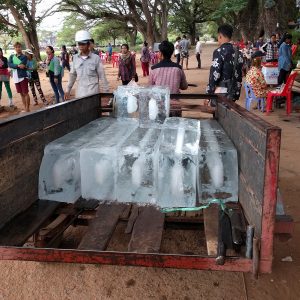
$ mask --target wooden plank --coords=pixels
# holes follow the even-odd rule
[[[251,190],[245,179],[245,178],[241,172],[239,175],[239,201],[243,209],[244,214],[249,224],[254,226],[255,227],[254,234],[256,237],[259,237],[261,233],[262,227],[262,206],[260,202],[256,197],[255,192]]]
[[[22,246],[26,242],[29,237],[35,233],[54,212],[61,203],[50,201],[37,201],[27,210],[16,217],[4,227],[0,230],[0,245],[7,246]]]
[[[139,213],[139,209],[137,205],[134,205],[131,211],[131,212],[125,231],[126,234],[130,234],[131,233],[135,222],[137,218]]]
[[[126,208],[126,204],[101,204],[98,208],[95,218],[91,221],[87,232],[82,239],[79,245],[78,249],[93,250],[105,250],[114,231],[118,221],[121,215]]]
[[[44,146],[53,140],[83,125],[97,117],[97,112],[93,110],[79,116],[71,120],[68,120],[62,123],[56,124],[41,131],[38,131],[3,147],[0,147],[0,169],[5,176],[0,176],[0,228],[15,216],[28,208],[38,197],[38,176],[41,159],[43,154]]]
[[[217,256],[218,240],[219,217],[219,206],[217,205],[212,205],[208,208],[203,210],[204,222],[204,227],[206,240],[207,250],[209,256]]]
[[[132,234],[131,239],[128,246],[128,251],[132,252],[145,253],[155,253],[159,252],[161,243],[162,235],[164,227],[164,214],[159,211],[154,207],[148,206],[146,207],[139,208],[139,214],[137,219],[134,225]]]
[[[59,104],[54,106],[44,108],[38,111],[21,116],[15,116],[6,120],[0,121],[0,148],[19,139],[21,139],[33,133],[67,120],[72,119],[76,119],[81,115],[89,111],[96,111],[99,116],[100,102],[99,95],[93,95],[85,98],[77,99]]]

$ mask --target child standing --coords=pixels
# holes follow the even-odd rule
[[[35,90],[35,86],[39,93],[40,97],[40,98],[46,106],[47,102],[42,91],[39,77],[38,70],[37,72],[38,67],[36,59],[33,57],[33,53],[30,49],[26,49],[25,52],[26,55],[28,60],[27,63],[27,69],[29,81],[29,85],[33,96],[33,99],[35,103],[34,105],[38,105],[38,101],[37,96]]]
[[[28,86],[28,76],[26,68],[27,64],[27,58],[22,52],[22,47],[21,43],[17,42],[14,45],[14,47],[16,54],[12,54],[9,59],[8,61],[8,65],[12,70],[13,68],[13,79],[16,87],[17,93],[21,94],[22,101],[26,112],[30,112],[30,100]]]
[[[14,106],[13,104],[11,88],[10,87],[10,74],[8,70],[8,62],[7,58],[3,56],[3,52],[1,48],[0,49],[0,99],[1,101],[2,91],[2,83],[4,83],[8,95],[9,101],[9,105],[10,107]],[[0,105],[1,107],[1,103]]]

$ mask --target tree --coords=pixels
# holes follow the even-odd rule
[[[156,41],[167,39],[168,27],[168,14],[172,5],[177,1],[173,0],[166,1],[156,0],[110,0],[106,1],[100,0],[97,1],[93,0],[87,0],[83,6],[80,0],[62,0],[59,10],[69,12],[78,13],[86,17],[87,20],[112,20],[122,22],[127,30],[131,30],[133,28],[139,31],[150,44],[152,44]]]
[[[192,44],[195,44],[196,33],[197,29],[197,24],[206,22],[210,20],[210,16],[213,10],[214,10],[214,6],[212,5],[213,1],[201,0],[180,0],[173,6],[172,13],[171,21],[172,27],[180,31],[180,33],[189,34],[191,38]]]
[[[117,21],[107,21],[109,22],[101,23],[103,22],[100,23],[92,29],[92,35],[95,40],[100,41],[108,41],[113,40],[113,45],[117,44],[116,43],[116,39],[119,37],[123,37],[127,34],[126,29],[125,31],[126,27],[123,22]]]
[[[5,30],[16,30],[21,33],[25,43],[26,47],[32,49],[37,59],[40,59],[40,53],[38,41],[37,28],[38,24],[47,16],[48,16],[56,5],[55,4],[38,17],[36,14],[36,9],[38,4],[41,4],[42,0],[0,0],[0,22]],[[13,20],[9,17],[11,16]]]
[[[276,31],[284,31],[287,27],[288,20],[296,18],[297,11],[291,8],[296,6],[294,0],[223,0],[212,15],[213,19],[220,24],[221,23],[227,22],[232,24],[236,30],[234,38],[238,38],[242,37],[246,40],[253,40],[262,35],[268,37]],[[280,27],[276,27],[278,23]]]

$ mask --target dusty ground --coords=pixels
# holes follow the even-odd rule
[[[259,280],[254,280],[250,274],[219,272],[147,268],[91,265],[66,264],[0,261],[0,299],[126,299],[157,299],[161,300],[174,299],[267,299],[300,299],[300,204],[298,197],[300,190],[299,178],[300,174],[300,162],[298,158],[300,145],[300,114],[293,114],[289,120],[284,116],[284,109],[273,112],[269,118],[259,112],[255,112],[270,122],[282,128],[282,140],[280,170],[280,187],[282,195],[286,204],[287,212],[293,216],[295,221],[295,231],[291,239],[275,238],[275,252],[273,274],[259,276]],[[199,70],[195,69],[196,61],[195,57],[191,56],[191,69],[186,72],[189,83],[197,84],[198,88],[190,88],[187,92],[204,92],[213,47],[205,47],[202,56],[203,69]],[[112,88],[118,84],[115,78],[118,71],[109,65],[105,67]],[[42,86],[49,100],[51,96],[51,89],[46,78],[42,75]],[[293,262],[282,262],[281,259],[287,256],[293,257]],[[63,83],[65,87],[68,76],[66,73]],[[145,83],[146,79],[140,77],[140,83]],[[8,113],[1,113],[0,117],[7,117]],[[17,105],[21,108],[20,102],[16,97]],[[242,99],[239,104],[244,104]]]

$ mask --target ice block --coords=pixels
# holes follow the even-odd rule
[[[149,129],[143,128],[137,128],[130,136],[123,145],[122,145],[118,155],[118,162],[117,191],[117,200],[121,202],[132,202],[156,204],[157,196],[154,184],[155,175],[154,164],[154,155],[158,142],[158,138],[161,130],[153,128]]]
[[[117,173],[117,159],[120,148],[123,143],[138,126],[137,120],[124,119],[122,120],[118,120],[106,129],[86,147],[80,150],[80,161],[81,179],[82,197],[86,199],[105,200],[113,201],[116,200],[116,188],[115,188]]]
[[[99,134],[103,130],[116,121],[114,118],[100,118],[48,144],[44,150],[44,154],[40,168],[39,177],[39,199],[46,200],[50,200],[62,202],[74,203],[81,195],[79,150]]]
[[[143,92],[144,88],[139,86],[118,86],[117,90],[114,92],[115,110],[115,116],[119,119],[124,118],[122,119],[133,118],[138,118],[139,116],[139,106],[140,98],[144,96]]]
[[[158,174],[156,184],[158,195],[158,205],[161,207],[194,207],[196,204],[196,192],[198,176],[198,159],[200,132],[200,122],[195,120],[189,121],[183,118],[168,118],[164,123],[160,137],[159,145],[156,150],[157,162],[157,170]]]
[[[158,127],[162,125],[167,117],[169,117],[170,105],[170,91],[168,87],[153,86],[148,88],[147,88],[142,91],[143,95],[140,99],[139,106],[139,115],[140,127]]]
[[[206,120],[201,122],[201,135],[199,157],[199,203],[207,203],[212,199],[220,199],[224,202],[230,202],[228,201],[238,202],[238,166],[237,151],[229,138],[216,120]]]

